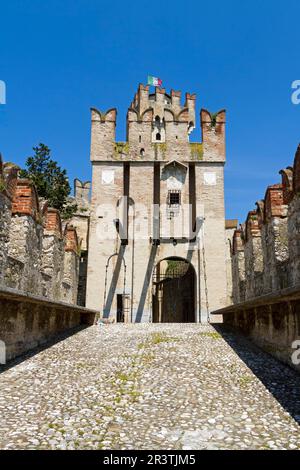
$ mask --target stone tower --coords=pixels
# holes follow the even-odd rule
[[[115,137],[117,110],[113,108],[104,113],[92,108],[91,113],[92,122],[91,137],[92,188],[87,287],[87,307],[99,309],[103,316],[129,322],[172,321],[172,315],[167,318],[164,312],[177,311],[173,318],[177,321],[206,321],[210,312],[226,305],[225,221],[224,212],[225,114],[223,110],[213,115],[205,110],[201,110],[202,143],[189,143],[189,136],[195,127],[195,95],[186,93],[183,106],[180,91],[171,90],[170,94],[158,87],[151,93],[149,87],[141,84],[127,112],[127,142],[116,142]],[[186,289],[182,286],[189,286],[189,298],[182,302]],[[182,264],[190,268],[181,269]]]

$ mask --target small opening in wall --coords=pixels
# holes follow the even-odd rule
[[[180,205],[181,193],[179,190],[172,190],[168,191],[168,203],[169,207],[177,206]]]
[[[161,135],[162,134],[158,133],[156,135],[156,140],[159,141],[161,140]]]
[[[176,134],[176,139],[177,141],[178,137]]]
[[[145,152],[145,150],[146,149],[142,148],[140,150],[140,156],[144,156]]]
[[[188,127],[188,134],[189,134],[193,131],[194,127],[194,123],[191,121],[190,120]]]
[[[123,295],[121,294],[117,294],[117,322],[124,322],[124,308]]]
[[[139,141],[141,144],[141,135],[139,135]]]

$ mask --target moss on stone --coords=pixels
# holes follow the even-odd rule
[[[167,144],[165,143],[151,143],[152,147],[154,150],[155,155],[155,159],[156,159],[161,156],[163,160],[164,158],[165,160],[167,149]]]
[[[213,129],[216,125],[217,121],[217,117],[218,113],[211,113],[211,126]]]
[[[191,157],[192,160],[202,160],[203,158],[203,144],[201,143],[190,143],[190,147]]]
[[[254,381],[254,378],[251,376],[247,374],[248,375],[241,375],[239,378],[239,382],[240,386],[245,387],[246,387]]]
[[[3,178],[0,178],[0,192],[4,191],[6,188],[5,182],[4,182]]]
[[[215,332],[202,332],[201,331],[200,336],[204,336],[208,337],[212,339],[221,339],[222,337],[219,333]]]
[[[129,143],[127,142],[117,142],[115,143],[114,152],[114,158],[119,158],[123,156],[128,156],[129,154]]]

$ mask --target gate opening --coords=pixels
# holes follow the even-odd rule
[[[172,257],[164,259],[157,264],[154,270],[153,275],[152,319],[154,323],[187,323],[196,321],[196,302],[195,287],[196,289],[195,271],[192,265],[187,260]]]

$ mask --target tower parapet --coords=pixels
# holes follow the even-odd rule
[[[103,113],[92,107],[92,118],[91,161],[168,161],[175,159],[188,162],[207,161],[225,162],[225,110],[212,114],[206,110],[201,110],[202,142],[189,142],[189,137],[196,127],[195,111],[196,103],[196,94],[186,93],[184,103],[181,102],[181,91],[172,90],[168,94],[164,88],[156,87],[153,93],[148,85],[140,84],[128,109],[127,116],[127,129],[126,142],[115,142],[116,118],[117,112],[115,108]]]
[[[202,133],[203,149],[204,159],[207,161],[225,161],[225,134],[226,112],[224,109],[216,113],[211,113],[205,109],[202,109],[200,114],[201,122]]]
[[[103,113],[95,108],[91,108],[91,119],[92,123],[91,130],[91,161],[98,161],[110,159],[113,157],[114,150],[115,144],[115,134],[116,122],[117,110],[114,108],[110,109],[104,113]]]

